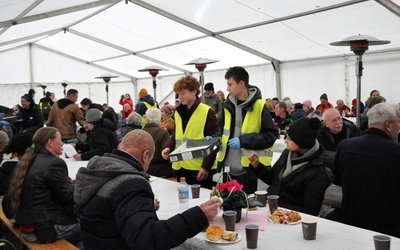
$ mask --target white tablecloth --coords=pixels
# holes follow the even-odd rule
[[[303,240],[302,233],[301,224],[293,225],[285,225],[275,224],[268,222],[264,231],[259,231],[258,249],[278,250],[289,249],[309,250],[313,249],[320,250],[338,250],[336,249],[363,250],[374,249],[374,245],[372,236],[380,233],[354,227],[320,218],[304,214],[302,214],[302,218],[315,218],[318,222],[316,240],[310,241]],[[151,184],[153,191],[160,202],[161,207],[157,214],[160,219],[166,219],[180,212],[177,191],[178,183],[162,179],[155,179]],[[239,243],[220,245],[222,244],[205,243],[210,249],[228,249],[232,250],[239,249],[246,249],[245,230],[236,230],[241,235],[242,239]],[[198,205],[208,199],[211,191],[202,188],[200,192],[200,199],[194,199],[190,198],[189,205],[190,207]],[[391,245],[391,249],[400,249],[400,239],[392,236]],[[205,239],[205,233],[199,233],[196,238],[201,239]],[[268,211],[268,207],[258,209],[262,212]],[[247,216],[253,216],[251,210]]]
[[[64,158],[65,163],[66,162],[68,169],[68,174],[71,179],[74,180],[76,179],[76,175],[80,167],[86,167],[88,163],[88,161],[78,161],[73,158]]]

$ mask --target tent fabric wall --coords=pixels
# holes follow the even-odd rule
[[[33,87],[38,94],[36,102],[41,96],[41,89],[37,84],[43,84],[59,98],[63,95],[62,81],[69,81],[68,87],[80,90],[80,98],[89,97],[95,102],[103,104],[106,100],[105,85],[103,81],[94,77],[107,73],[120,77],[111,79],[109,97],[111,106],[120,108],[118,102],[121,94],[130,93],[135,100],[139,90],[144,87],[153,95],[152,80],[148,73],[137,71],[150,65],[161,65],[170,71],[162,71],[157,77],[157,101],[174,103],[173,84],[186,73],[198,77],[198,73],[194,66],[185,64],[196,58],[206,57],[219,61],[206,67],[204,74],[205,82],[214,82],[216,90],[223,90],[227,95],[224,74],[229,66],[244,66],[250,73],[250,84],[257,85],[261,90],[264,98],[290,96],[295,102],[310,99],[317,105],[321,93],[327,93],[331,102],[342,97],[348,104],[356,95],[355,57],[348,47],[335,47],[328,44],[352,35],[364,34],[390,40],[390,44],[370,47],[363,57],[364,65],[362,80],[362,101],[366,100],[371,89],[378,89],[389,102],[399,102],[399,91],[396,87],[399,78],[400,50],[400,0],[328,0],[324,1],[312,0],[297,5],[291,0],[272,1],[268,0],[222,0],[216,1],[200,0],[195,2],[179,0],[82,0],[78,1],[36,0],[21,1],[3,0],[0,4],[0,84],[2,95],[0,105],[11,106],[19,102],[19,97]],[[278,75],[272,65],[278,66],[280,70]]]
[[[311,99],[315,107],[319,102],[319,98],[322,93],[327,93],[330,102],[335,103],[337,99],[344,99],[348,105],[356,95],[355,56],[350,56],[341,58],[324,59],[301,62],[285,63],[281,65],[282,77],[282,98],[287,95],[295,102],[301,102],[307,99]],[[384,53],[374,54],[364,54],[363,61],[364,68],[361,80],[362,99],[363,103],[367,99],[371,90],[378,89],[388,102],[400,103],[400,88],[397,87],[399,83],[400,75],[398,68],[400,64],[400,53]],[[105,82],[95,82],[94,76],[104,72],[96,68],[84,71],[80,69],[91,66],[82,63],[76,65],[72,62],[70,69],[66,63],[58,73],[61,79],[70,81],[67,88],[78,88],[80,99],[87,97],[93,101],[101,104],[106,102]],[[109,92],[110,106],[114,107],[117,111],[121,108],[118,102],[121,95],[129,92],[136,103],[137,93],[141,88],[145,88],[153,96],[152,79],[148,78],[138,79],[136,85],[128,78],[113,78],[109,84]],[[250,84],[256,85],[261,89],[263,98],[276,97],[275,73],[271,64],[247,67],[250,77]],[[39,80],[34,82],[47,85],[46,91],[55,92],[57,100],[63,97],[61,82],[51,83],[41,81],[41,74],[45,75],[54,73],[49,65],[53,64],[56,69],[60,59],[53,55],[49,57],[41,56],[39,62],[35,64],[38,68],[35,72],[44,72],[34,76]],[[1,84],[1,92],[6,94],[1,96],[1,105],[11,107],[19,102],[19,98],[31,88],[31,84],[14,82],[13,84]],[[182,75],[157,77],[157,101],[174,103],[173,85]],[[226,70],[210,71],[206,69],[204,73],[205,82],[213,82],[215,90],[222,90],[227,96],[225,74]],[[36,98],[37,102],[42,96],[42,89],[33,85],[37,93]],[[92,82],[81,82],[77,81],[80,77],[88,79],[93,78]],[[194,72],[193,77],[199,78],[199,74]],[[22,65],[19,71],[23,72]],[[15,69],[10,66],[10,70]],[[11,53],[20,53],[15,51]]]

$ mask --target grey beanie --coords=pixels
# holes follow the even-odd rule
[[[98,109],[89,109],[86,113],[85,118],[86,122],[93,123],[101,120],[102,119],[102,115],[100,110]]]

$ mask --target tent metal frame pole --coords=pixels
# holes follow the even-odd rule
[[[361,79],[363,67],[362,60],[362,55],[358,55],[357,58],[356,66],[355,71],[356,69],[357,85],[357,93],[356,112],[356,126],[360,127],[360,117],[361,99]]]

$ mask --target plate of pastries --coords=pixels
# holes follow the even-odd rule
[[[278,209],[268,216],[268,219],[269,221],[274,223],[275,224],[287,224],[291,225],[298,224],[301,222],[301,218],[300,214],[297,211],[289,210],[282,209]]]
[[[237,232],[227,231],[222,228],[222,227],[214,225],[210,225],[206,230],[206,236],[205,240],[208,242],[218,244],[230,244],[238,242],[241,240],[241,236]]]

